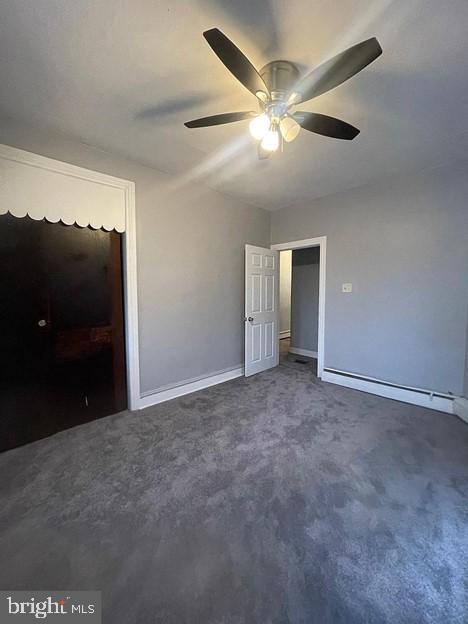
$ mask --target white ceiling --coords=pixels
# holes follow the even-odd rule
[[[181,177],[196,180],[254,205],[274,210],[306,199],[323,196],[388,176],[466,157],[468,145],[468,79],[466,65],[468,57],[468,0],[177,0],[0,0],[0,114],[54,130]],[[202,37],[203,30],[219,26],[244,52],[258,68],[272,59],[283,58],[299,63],[305,71],[345,48],[371,36],[377,36],[385,53],[355,78],[300,108],[335,115],[362,129],[353,142],[337,141],[302,131],[297,140],[269,161],[259,162],[245,122],[204,129],[186,129],[182,122],[201,116],[238,110],[255,110],[255,98],[226,70]]]

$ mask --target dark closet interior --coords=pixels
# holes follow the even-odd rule
[[[0,320],[3,331],[0,343],[0,450],[6,450],[47,436],[64,429],[125,409],[126,399],[125,350],[121,235],[117,233],[10,216],[0,216]]]

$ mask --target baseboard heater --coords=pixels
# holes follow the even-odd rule
[[[348,387],[388,398],[422,406],[449,413],[453,413],[453,403],[456,397],[455,395],[402,385],[391,382],[336,369],[330,368],[324,368],[322,379],[325,381]]]

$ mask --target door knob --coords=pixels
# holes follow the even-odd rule
[[[250,322],[253,322],[254,320],[254,318],[250,316],[245,319],[246,320]]]
[[[38,326],[41,327],[45,327],[47,325],[47,321],[44,319],[40,319],[38,322]]]

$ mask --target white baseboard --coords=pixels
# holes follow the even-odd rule
[[[280,331],[279,334],[280,339],[289,338],[290,338],[290,330],[286,330],[284,331]]]
[[[453,410],[454,414],[464,421],[468,424],[468,399],[461,397],[457,397],[454,402]]]
[[[290,346],[289,348],[289,352],[295,354],[313,358],[317,359],[318,355],[316,351],[313,351],[305,349]]]
[[[351,374],[344,371],[333,371],[329,370],[324,370],[322,377],[323,381],[384,397],[452,414],[454,413],[454,399],[440,394],[414,388],[397,386],[384,381],[371,378],[355,377],[345,376]]]
[[[141,409],[163,402],[225,382],[240,377],[244,375],[244,366],[217,372],[211,375],[190,379],[176,385],[163,387],[157,390],[144,393],[141,397],[139,402],[138,409]]]

